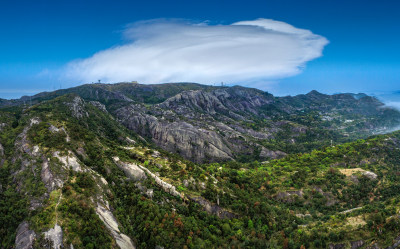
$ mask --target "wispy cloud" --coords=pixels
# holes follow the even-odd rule
[[[124,32],[124,37],[128,40],[127,44],[115,47],[96,53],[92,57],[72,62],[66,68],[65,75],[80,82],[92,82],[100,79],[104,82],[115,82],[136,80],[142,83],[181,82],[196,82],[208,84],[217,82],[236,83],[251,85],[254,81],[258,84],[262,81],[269,82],[300,73],[307,62],[321,56],[324,46],[328,43],[327,39],[308,30],[298,28],[283,22],[267,19],[259,19],[251,21],[242,21],[227,25],[211,25],[207,23],[194,23],[185,21],[169,20],[156,20],[140,22],[129,25]]]
[[[390,101],[385,103],[386,105],[400,110],[400,101],[398,102],[394,101]]]
[[[398,91],[375,91],[368,94],[374,96],[384,103],[387,106],[395,108],[399,110],[400,110],[400,92]]]

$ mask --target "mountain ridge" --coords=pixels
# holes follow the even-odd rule
[[[145,85],[134,83],[120,83],[118,84],[89,84],[48,93],[41,93],[29,98],[25,97],[9,102],[8,106],[39,103],[67,93],[73,93],[88,101],[99,101],[120,122],[134,131],[170,152],[178,152],[186,158],[197,162],[228,160],[240,157],[245,161],[247,157],[262,160],[279,157],[296,150],[303,153],[333,142],[351,141],[345,137],[352,139],[365,137],[374,133],[384,132],[400,123],[400,115],[396,110],[387,108],[375,98],[367,96],[357,98],[352,94],[344,94],[328,95],[313,91],[295,96],[275,97],[271,94],[257,89],[238,86],[229,87],[223,86],[211,86],[192,83],[174,83],[151,85]],[[323,135],[327,137],[322,141],[317,137]],[[293,146],[282,145],[282,141],[289,145],[290,140]],[[305,140],[307,144],[302,142],[298,144],[296,140]]]

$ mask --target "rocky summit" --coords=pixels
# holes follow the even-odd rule
[[[400,186],[400,133],[393,130],[400,125],[400,112],[365,94],[348,93],[328,95],[315,91],[295,96],[278,97],[260,90],[238,86],[209,86],[192,83],[174,83],[151,85],[133,83],[91,84],[39,94],[14,100],[0,100],[0,248],[394,248],[400,244],[399,192]]]

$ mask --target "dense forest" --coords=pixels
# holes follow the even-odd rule
[[[190,160],[187,153],[161,146],[156,139],[136,131],[113,112],[128,103],[96,101],[80,93],[64,93],[43,97],[32,106],[20,104],[4,106],[0,112],[0,248],[23,248],[27,245],[36,248],[135,248],[383,248],[396,244],[400,233],[399,205],[400,201],[400,132],[373,135],[365,133],[368,127],[378,130],[385,125],[388,130],[395,124],[396,111],[392,109],[377,113],[351,113],[346,105],[346,113],[334,110],[337,119],[327,118],[328,114],[314,108],[292,111],[288,110],[287,99],[276,100],[274,110],[269,102],[261,107],[265,116],[245,114],[240,127],[247,127],[253,131],[274,130],[273,136],[258,138],[243,135],[240,146],[254,147],[235,157],[215,160],[209,154],[206,160]],[[141,96],[148,107],[146,115],[161,115],[158,105],[171,98],[166,92],[158,93],[159,98],[143,94],[131,92],[130,98]],[[260,155],[262,149],[285,152],[281,156],[265,158]],[[214,149],[230,147],[229,153],[236,150],[229,143],[233,141],[226,139],[226,144]],[[177,114],[181,110],[177,106],[174,118],[185,119]],[[214,146],[211,141],[206,146]]]

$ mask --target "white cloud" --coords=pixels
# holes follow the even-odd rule
[[[251,82],[272,81],[300,73],[307,62],[321,56],[323,48],[329,42],[326,38],[314,34],[308,30],[296,28],[286,23],[267,19],[258,19],[251,21],[242,21],[227,25],[211,25],[207,23],[194,23],[172,20],[158,20],[139,22],[128,26],[124,33],[125,38],[130,42],[126,44],[101,51],[89,58],[72,62],[67,66],[66,75],[81,82],[92,82],[100,79],[104,82],[116,82],[136,80],[141,83],[182,82],[196,82],[208,84],[218,82],[246,84],[251,86]]]
[[[386,105],[400,110],[400,102],[392,101],[388,101],[390,102],[385,102]]]

